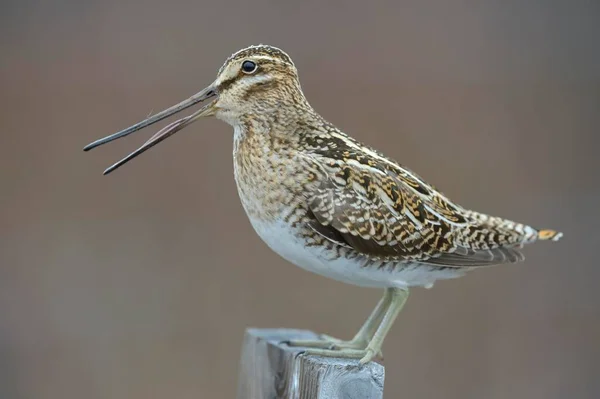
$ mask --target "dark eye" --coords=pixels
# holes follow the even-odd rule
[[[257,64],[251,61],[244,61],[241,68],[244,73],[249,74],[256,72],[257,68]]]

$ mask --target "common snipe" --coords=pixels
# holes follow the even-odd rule
[[[234,172],[240,199],[254,229],[271,249],[293,264],[310,271],[354,285],[384,288],[384,295],[373,312],[352,340],[344,341],[324,336],[322,340],[290,342],[291,345],[309,347],[308,353],[323,355],[361,358],[360,363],[368,362],[380,352],[383,341],[408,295],[409,286],[431,287],[436,280],[453,278],[479,267],[520,261],[524,259],[519,250],[523,245],[539,240],[558,240],[562,234],[551,230],[539,230],[523,224],[465,209],[456,204],[413,172],[373,149],[353,139],[325,120],[310,106],[301,89],[297,70],[288,54],[275,47],[260,45],[240,50],[227,59],[211,85],[188,99],[129,128],[87,145],[87,150],[127,135],[205,100],[212,100],[195,113],[171,123],[153,136],[137,150],[105,171],[110,172],[201,117],[215,116],[234,127]]]

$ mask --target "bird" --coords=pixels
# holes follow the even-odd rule
[[[128,135],[199,103],[205,103],[200,109],[165,126],[136,150],[104,171],[110,173],[152,147],[201,118],[214,117],[233,126],[233,170],[240,201],[255,232],[276,253],[289,262],[305,270],[351,285],[383,289],[383,296],[352,340],[344,340],[325,335],[312,340],[291,340],[288,345],[302,348],[305,354],[357,359],[362,365],[381,355],[383,342],[414,286],[431,288],[436,281],[460,277],[470,271],[488,266],[513,263],[525,260],[520,248],[535,241],[558,241],[563,233],[548,229],[538,229],[525,224],[467,209],[454,202],[414,172],[375,149],[356,140],[322,117],[308,102],[301,87],[297,68],[289,55],[278,47],[260,44],[241,49],[227,58],[210,85],[187,99],[128,128],[87,145],[85,151]]]

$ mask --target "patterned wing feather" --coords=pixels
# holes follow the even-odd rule
[[[518,239],[508,240],[510,236],[519,237],[504,226],[495,225],[488,220],[477,220],[418,178],[402,169],[390,170],[340,163],[333,169],[328,171],[329,179],[324,179],[309,200],[309,207],[315,219],[312,225],[316,232],[339,244],[353,249],[375,260],[396,261],[411,261],[447,267],[479,267],[520,261],[524,258],[517,248],[522,243]]]

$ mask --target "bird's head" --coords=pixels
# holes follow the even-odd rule
[[[216,117],[232,125],[238,124],[245,118],[253,118],[271,113],[281,107],[298,105],[305,101],[301,91],[296,68],[290,57],[279,48],[263,45],[249,47],[239,51],[228,58],[217,74],[217,78],[213,84],[219,97],[214,101],[213,112]]]
[[[105,174],[109,173],[200,118],[214,116],[234,126],[249,120],[256,120],[274,113],[283,108],[299,106],[307,104],[299,84],[297,71],[290,57],[283,51],[275,47],[264,45],[257,45],[243,49],[230,56],[219,70],[215,81],[196,94],[178,104],[156,114],[128,128],[87,145],[84,149],[86,151],[130,134],[201,102],[211,100],[197,111],[168,125],[155,134],[138,149],[117,163],[105,170]]]

